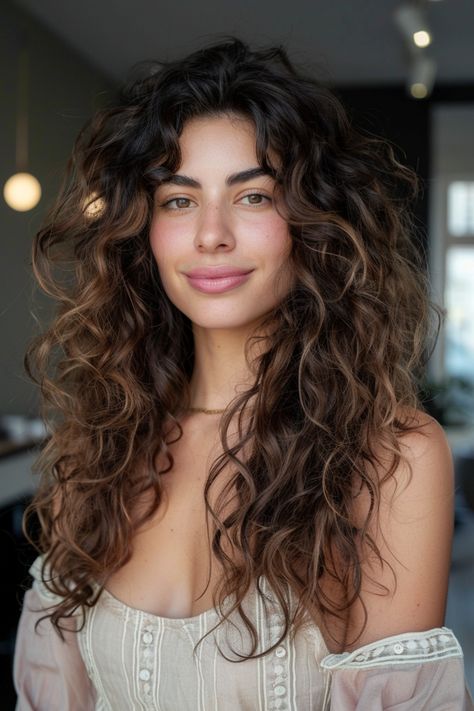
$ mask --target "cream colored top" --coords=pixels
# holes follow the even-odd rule
[[[34,621],[42,615],[32,610],[59,601],[41,582],[41,559],[40,555],[29,569],[35,580],[26,594],[15,647],[14,680],[18,696],[17,711],[129,711],[133,710],[174,711],[365,711],[386,709],[409,711],[430,710],[471,711],[474,707],[465,683],[462,650],[452,631],[445,627],[388,637],[345,654],[330,655],[319,630],[309,619],[290,642],[288,637],[271,652],[262,658],[235,663],[229,660],[250,651],[248,634],[236,611],[230,616],[238,628],[228,622],[218,627],[199,645],[193,657],[193,646],[219,619],[217,611],[211,610],[190,618],[175,619],[162,617],[129,607],[104,590],[95,606],[87,610],[85,627],[78,633],[67,632],[67,643],[63,644],[47,618],[39,624],[39,634],[34,633]],[[263,601],[254,587],[242,604],[256,626],[259,637],[259,652],[278,639],[281,622],[274,597],[263,577],[259,583],[265,595],[268,612],[267,625]],[[227,658],[220,655],[218,645]]]

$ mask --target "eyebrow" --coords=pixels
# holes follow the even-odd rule
[[[242,183],[257,177],[264,176],[275,178],[275,175],[265,170],[261,167],[255,167],[234,173],[226,177],[226,185],[230,187],[238,183]],[[160,182],[163,184],[171,183],[176,185],[194,188],[202,188],[201,184],[194,178],[176,173],[166,177]]]

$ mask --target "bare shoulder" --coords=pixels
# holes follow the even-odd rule
[[[362,574],[361,599],[367,610],[367,625],[357,643],[348,649],[394,634],[410,631],[423,631],[444,624],[454,520],[454,477],[451,451],[444,430],[435,420],[418,409],[409,413],[411,422],[417,428],[399,435],[401,458],[390,476],[386,477],[389,457],[383,454],[369,468],[380,487],[380,507],[370,515],[370,495],[366,489],[354,497],[353,517],[355,526],[359,528],[368,519],[367,537],[360,547]],[[361,630],[364,620],[363,606],[359,602],[352,610],[350,631],[357,634]],[[377,556],[372,545],[366,544],[370,540],[374,543],[382,558]]]
[[[391,455],[382,447],[377,449],[377,462],[368,463],[368,472],[380,487],[381,497],[380,516],[392,516],[397,503],[405,508],[410,502],[414,503],[420,497],[426,501],[435,497],[452,497],[454,492],[454,471],[451,450],[444,430],[434,418],[419,410],[411,410],[408,414],[410,427],[414,428],[400,434],[398,442],[400,448],[401,460],[391,476],[387,477],[387,471],[391,461]],[[366,488],[354,497],[353,515],[355,524],[359,526],[365,519],[370,507],[370,496]]]
[[[445,432],[439,423],[433,418],[420,410],[410,411],[410,416],[416,429],[412,431],[407,432],[400,436],[399,440],[401,447],[403,453],[412,464],[414,466],[421,466],[423,470],[426,464],[435,465],[446,465],[452,463],[452,459],[450,447]],[[441,468],[444,474],[450,475],[451,471],[451,466],[448,472]],[[439,466],[435,466],[433,473],[441,469]]]
[[[451,450],[444,430],[438,422],[426,413],[416,410],[409,415],[415,428],[398,436],[401,458],[391,477],[380,485],[381,500],[378,523],[381,530],[386,531],[395,544],[411,546],[415,555],[422,555],[427,535],[434,541],[439,537],[444,537],[444,545],[440,540],[440,551],[446,550],[451,544],[451,538],[454,516],[454,468]],[[410,541],[410,535],[416,531],[420,536],[420,545],[417,549],[417,540]],[[386,474],[383,465],[380,469],[374,467],[375,476],[382,477]],[[416,526],[424,527],[424,536],[417,530]]]

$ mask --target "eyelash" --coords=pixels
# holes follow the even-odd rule
[[[191,198],[179,197],[175,197],[161,204],[160,207],[170,210],[175,211],[182,211],[188,209],[189,207],[180,208],[176,207],[169,207],[170,204],[178,200],[184,200],[191,201]],[[241,200],[242,199],[252,196],[257,195],[260,197],[264,198],[271,204],[271,198],[267,195],[263,193],[256,192],[252,192],[242,196]],[[247,206],[260,207],[264,204],[264,202],[248,204]]]

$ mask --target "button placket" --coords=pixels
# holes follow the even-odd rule
[[[268,679],[270,690],[268,702],[268,711],[289,711],[291,705],[289,700],[291,679],[290,668],[292,663],[293,647],[290,639],[291,635],[288,629],[286,636],[281,639],[285,626],[283,618],[283,612],[281,608],[274,597],[270,595],[270,599],[274,606],[270,618],[268,627],[270,632],[271,645],[276,644],[271,653],[267,655],[268,663]],[[290,600],[290,615],[292,611],[292,606]]]
[[[273,680],[274,704],[273,708],[282,711],[287,708],[286,702],[287,688],[286,682],[287,678],[286,666],[287,658],[287,650],[283,644],[281,644],[275,648],[272,659],[274,676]]]
[[[147,624],[141,633],[139,647],[139,656],[138,679],[146,702],[152,703],[152,679],[154,659],[154,653],[152,645],[154,640],[154,630],[152,624]]]
[[[269,700],[268,711],[287,711],[288,707],[287,689],[288,667],[288,652],[285,644],[281,643],[273,649],[271,655],[268,655],[269,670],[271,683],[272,695]],[[282,631],[281,616],[273,612],[270,618],[270,639],[272,644],[278,641]]]

